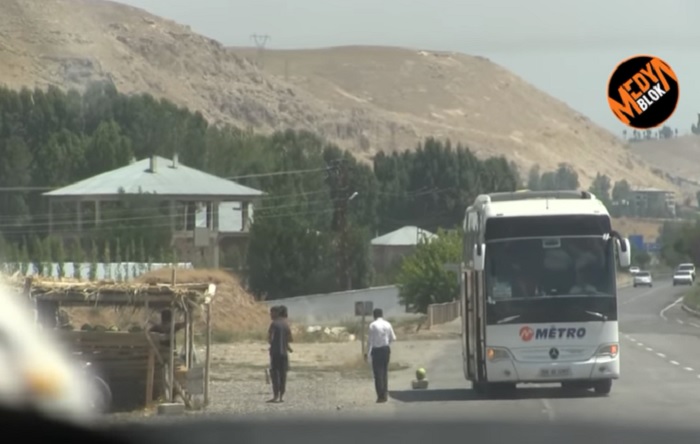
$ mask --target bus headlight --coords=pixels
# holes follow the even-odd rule
[[[510,359],[510,356],[507,350],[503,348],[495,348],[489,347],[486,354],[489,361],[495,361],[505,359]]]
[[[612,344],[607,344],[602,346],[598,349],[597,356],[607,356],[613,358],[617,356],[619,352],[619,346],[616,342]]]

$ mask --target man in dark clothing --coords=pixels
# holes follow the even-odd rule
[[[149,329],[150,332],[159,333],[165,336],[161,341],[161,345],[166,346],[170,346],[170,333],[171,325],[173,322],[173,315],[171,309],[163,309],[160,314],[161,319],[160,324],[154,325]],[[176,322],[174,330],[176,334],[186,326],[185,322]]]
[[[269,402],[283,402],[283,398],[286,390],[286,379],[289,368],[289,361],[288,352],[293,352],[289,344],[293,341],[291,330],[287,321],[287,306],[277,306],[271,308],[270,312],[272,321],[269,328],[270,360],[270,372],[273,388],[273,398]]]

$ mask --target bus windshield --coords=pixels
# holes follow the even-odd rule
[[[489,242],[486,250],[487,268],[487,295],[492,300],[582,296],[592,296],[615,297],[614,259],[607,240],[600,237],[559,237],[557,238],[537,238],[493,241]]]
[[[569,322],[616,319],[616,287],[613,243],[602,236],[564,236],[560,237],[492,240],[486,244],[486,276],[487,320],[489,324],[533,322]]]

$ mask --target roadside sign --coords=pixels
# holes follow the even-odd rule
[[[367,316],[372,315],[373,309],[373,301],[356,301],[355,304],[355,316]]]

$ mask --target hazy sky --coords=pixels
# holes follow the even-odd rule
[[[193,30],[229,45],[252,46],[251,34],[269,34],[267,47],[288,49],[358,44],[404,46],[416,48],[452,51],[485,56],[513,71],[531,83],[569,104],[595,121],[618,134],[625,128],[609,111],[606,99],[606,84],[611,71],[619,61],[635,54],[644,53],[659,56],[672,66],[679,78],[681,95],[677,111],[668,124],[686,134],[700,111],[700,76],[700,0],[667,0],[663,2],[646,0],[423,0],[120,0],[120,2],[143,8],[153,13],[191,26]]]

